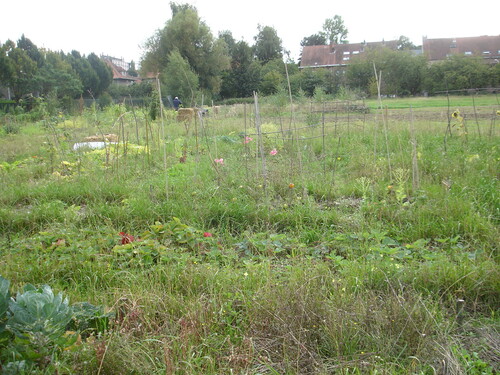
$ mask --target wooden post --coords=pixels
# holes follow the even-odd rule
[[[263,143],[263,139],[261,129],[261,124],[259,108],[258,103],[258,97],[256,92],[254,92],[255,117],[255,124],[257,132],[259,144],[259,150],[261,158],[263,183],[264,190],[266,190],[267,184],[267,176],[266,159],[264,151]]]
[[[162,140],[161,141],[163,145],[163,159],[165,178],[165,185],[166,197],[168,201],[169,195],[169,186],[168,182],[167,163],[167,153],[166,149],[165,130],[164,120],[163,105],[161,94],[161,87],[159,77],[159,73],[157,76],[157,82],[159,98],[160,111],[161,121],[161,136]]]
[[[415,135],[413,117],[412,106],[410,106],[410,130],[412,150],[412,179],[413,195],[420,188],[419,175],[418,162],[417,147],[417,143]]]

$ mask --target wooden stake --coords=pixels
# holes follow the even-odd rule
[[[417,143],[415,135],[413,117],[412,106],[410,106],[410,130],[412,150],[412,179],[413,195],[420,188],[419,175],[418,162],[417,147]]]

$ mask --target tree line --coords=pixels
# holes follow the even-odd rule
[[[424,55],[416,55],[411,50],[416,47],[404,36],[399,38],[398,51],[385,48],[374,48],[350,60],[349,65],[343,68],[327,69],[311,68],[299,69],[299,64],[290,59],[288,52],[283,49],[281,40],[273,27],[258,25],[253,46],[242,40],[236,40],[230,31],[222,31],[216,38],[193,5],[170,3],[172,15],[163,28],[154,33],[145,44],[143,57],[140,63],[140,75],[144,77],[148,73],[158,74],[165,95],[182,97],[186,105],[200,104],[203,99],[207,102],[251,97],[253,92],[258,92],[262,95],[271,95],[290,88],[292,95],[312,96],[321,93],[329,95],[338,95],[349,90],[364,96],[374,95],[378,92],[374,71],[382,72],[381,94],[403,96],[473,88],[496,87],[500,86],[500,64],[487,65],[481,59],[467,56],[456,56],[430,65]],[[16,101],[28,94],[54,97],[59,99],[68,98],[111,96],[116,98],[127,96],[152,96],[154,84],[145,83],[124,87],[113,85],[111,69],[95,53],[85,56],[76,51],[66,53],[40,49],[23,35],[16,44],[9,40],[0,47],[0,86],[9,87]],[[301,46],[347,42],[348,31],[341,17],[337,15],[324,21],[322,31],[302,39]]]
[[[377,95],[375,71],[382,71],[381,94],[401,96],[439,93],[446,91],[500,86],[500,64],[488,65],[479,57],[454,56],[444,61],[429,64],[425,56],[413,53],[417,47],[405,36],[399,37],[397,50],[380,47],[369,50],[352,59],[347,67],[327,69],[306,68],[302,69],[288,57],[276,30],[272,27],[259,25],[252,46],[243,40],[237,41],[229,30],[222,32],[215,38],[192,5],[171,3],[172,17],[165,26],[149,39],[141,66],[144,72],[158,72],[165,87],[165,92],[193,100],[201,92],[208,98],[222,99],[250,97],[254,91],[267,95],[290,89],[293,95],[313,96],[317,92],[334,95],[350,90],[364,96]],[[325,20],[322,30],[301,40],[301,46],[347,42],[348,31],[341,16],[336,15]]]
[[[85,56],[74,50],[70,53],[56,52],[39,48],[23,35],[16,43],[8,40],[0,46],[0,86],[8,87],[14,100],[18,101],[24,96],[29,94],[44,97],[51,96],[58,99],[84,97],[97,97],[106,91],[112,82],[112,71],[106,63],[93,53]]]

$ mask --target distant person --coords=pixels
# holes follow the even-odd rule
[[[173,104],[175,111],[178,111],[179,107],[182,103],[180,99],[177,97],[175,97],[173,101]]]

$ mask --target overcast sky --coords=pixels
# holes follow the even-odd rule
[[[198,10],[198,14],[216,37],[219,31],[230,30],[237,41],[244,40],[252,46],[258,25],[275,27],[284,47],[297,62],[300,52],[300,40],[321,31],[324,20],[340,14],[348,31],[348,41],[354,43],[397,39],[402,35],[407,36],[415,45],[421,45],[423,36],[430,38],[459,37],[490,35],[500,35],[499,4],[491,0],[477,0],[471,3],[445,0],[425,0],[404,2],[400,0],[362,1],[337,1],[327,0],[305,1],[286,1],[258,0],[247,1],[229,0],[188,0],[175,2],[193,4]],[[54,51],[69,52],[74,49],[87,56],[92,52],[139,62],[143,52],[142,45],[157,29],[161,29],[171,17],[170,0],[144,0],[137,2],[106,0],[89,0],[82,2],[63,0],[26,0],[22,1],[2,1],[0,8],[0,44],[9,39],[17,41],[23,34],[38,46]]]

